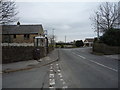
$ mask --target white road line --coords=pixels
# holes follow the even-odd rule
[[[60,77],[61,79],[63,77],[61,73],[58,73],[58,74]]]
[[[50,68],[50,72],[53,72],[52,68],[51,70]]]
[[[49,79],[49,83],[50,85],[54,85],[55,83],[55,79]]]
[[[116,72],[118,72],[118,70],[112,68],[104,65],[100,63],[96,62],[92,60],[88,60],[99,65],[107,68]]]
[[[72,52],[73,54],[78,55],[76,53]]]
[[[99,65],[107,68],[116,72],[118,72],[118,70],[112,68],[102,64],[94,61],[92,60],[88,60]],[[73,52],[72,53],[76,55],[77,55],[82,58],[85,59],[86,59],[86,58]]]
[[[86,59],[86,58],[73,52],[72,53],[84,59]]]
[[[56,70],[59,72],[60,72],[60,70]]]
[[[67,84],[64,82],[63,80],[63,84]]]
[[[51,69],[53,69],[52,65],[50,68]]]
[[[80,57],[84,59],[86,59],[86,58],[80,55],[77,55]]]
[[[63,75],[60,73],[58,73],[58,75]]]
[[[54,74],[49,74],[50,79],[51,78],[54,78]]]
[[[52,86],[48,88],[52,89],[51,90],[55,88]]]
[[[60,79],[60,81],[63,81],[63,79]]]
[[[68,88],[68,86],[63,86],[63,88]]]

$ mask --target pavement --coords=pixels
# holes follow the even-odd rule
[[[112,58],[115,60],[120,60],[120,54],[116,54],[114,55],[104,55],[105,57]]]
[[[2,71],[0,71],[0,73],[7,73],[19,71],[24,70],[29,70],[30,69],[39,67],[47,65],[52,63],[56,61],[57,61],[58,57],[58,53],[57,55],[58,51],[57,50],[53,50],[53,51],[49,53],[46,57],[42,58],[37,61],[38,60],[33,60],[23,61],[11,63],[6,64],[2,64]]]

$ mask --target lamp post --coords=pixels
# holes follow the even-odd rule
[[[54,30],[56,29],[52,29],[53,39],[52,43],[53,45],[53,49],[55,44],[54,39]]]
[[[66,34],[65,36],[65,49],[66,47]]]

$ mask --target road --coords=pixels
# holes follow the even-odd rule
[[[99,56],[91,54],[91,49],[89,48],[81,48],[77,49],[64,49],[60,51],[60,53],[61,59],[60,57],[61,63],[61,67],[62,67],[65,80],[67,80],[66,83],[68,83],[68,87],[72,88],[76,87],[77,88],[114,88],[118,87],[118,61],[113,59],[102,56]]]
[[[59,61],[44,67],[31,69],[32,70],[22,71],[7,74],[3,74],[3,88],[44,88],[53,88],[51,87],[60,88],[117,88],[118,86],[118,60],[117,60],[110,58],[104,56],[96,55],[91,54],[91,48],[77,48],[73,49],[60,49],[59,52],[59,57],[60,57]]]

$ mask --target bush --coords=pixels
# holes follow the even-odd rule
[[[77,40],[75,43],[76,47],[81,47],[82,46],[83,48],[84,44],[82,40]]]
[[[62,43],[61,48],[64,48],[64,45]]]
[[[104,35],[100,37],[100,42],[102,42],[108,45],[113,46],[120,46],[120,37],[119,39],[120,35],[120,29],[111,29],[107,31],[103,34]]]

